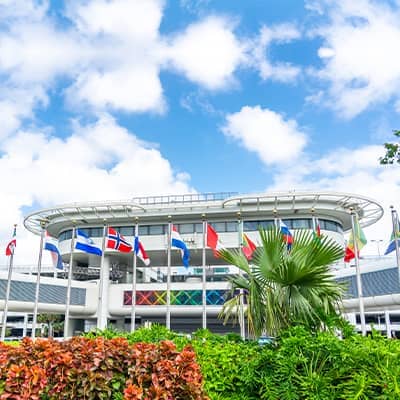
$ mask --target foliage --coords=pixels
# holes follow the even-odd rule
[[[373,399],[390,400],[400,398],[400,341],[387,339],[374,332],[372,336],[363,337],[354,333],[352,326],[339,319],[335,324],[340,323],[343,339],[338,338],[332,331],[313,331],[307,326],[298,325],[282,331],[276,346],[259,346],[253,341],[243,341],[236,335],[217,335],[202,329],[194,333],[190,342],[204,378],[204,388],[211,400],[253,400],[257,399],[270,400],[322,400]],[[159,327],[153,327],[146,331],[138,330],[143,337],[156,340],[164,329]],[[140,390],[133,380],[126,395],[137,396]],[[116,393],[111,399],[122,400],[121,394]],[[179,341],[180,336],[171,332]]]
[[[206,399],[202,387],[202,376],[192,348],[188,345],[179,352],[173,342],[165,341],[155,344],[137,343],[132,345],[124,338],[105,339],[101,337],[92,338],[75,337],[70,340],[61,342],[43,339],[32,340],[26,337],[17,348],[0,343],[0,400],[11,399],[15,400],[42,399],[50,400],[85,399],[120,399],[123,391],[125,400],[142,399]]]
[[[385,156],[381,157],[380,158],[380,164],[384,164],[383,165],[396,163],[400,164],[400,142],[396,143],[386,142],[388,143],[384,143],[384,147],[386,151]],[[396,137],[400,138],[400,130],[396,130],[392,132]]]
[[[58,334],[56,335],[62,334],[64,327],[63,316],[58,314],[44,313],[46,314],[39,314],[37,317],[37,322],[39,323],[46,324],[46,330],[45,335],[49,337],[53,337],[54,334]]]
[[[329,265],[341,258],[343,254],[342,248],[334,241],[326,236],[317,241],[312,233],[307,231],[300,231],[296,234],[293,245],[289,251],[286,243],[279,230],[275,229],[264,230],[260,229],[261,246],[258,247],[250,263],[240,250],[220,250],[220,255],[227,262],[238,267],[244,274],[231,279],[233,290],[244,289],[242,293],[235,296],[225,303],[222,313],[226,320],[238,316],[240,303],[240,296],[243,296],[246,307],[249,330],[256,338],[265,332],[276,337],[283,329],[298,323],[305,324],[316,329],[320,328],[329,320],[332,315],[337,315],[341,304],[342,290],[330,272]]]

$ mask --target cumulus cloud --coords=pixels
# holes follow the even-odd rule
[[[334,149],[328,154],[318,159],[304,158],[293,168],[282,170],[274,176],[274,183],[267,189],[274,191],[286,190],[311,191],[327,190],[358,194],[376,200],[384,209],[384,217],[377,223],[365,230],[369,242],[363,251],[364,255],[372,254],[376,255],[377,250],[376,244],[370,240],[383,240],[383,246],[387,245],[391,231],[391,218],[389,206],[394,205],[400,212],[400,204],[392,204],[395,199],[400,199],[400,167],[396,165],[388,166],[380,166],[378,159],[382,152],[382,146],[367,145],[352,149],[346,149],[340,148]]]
[[[215,89],[224,88],[232,82],[234,72],[237,68],[245,59],[245,45],[238,40],[233,33],[234,24],[235,23],[225,18],[213,16],[191,25],[182,33],[173,38],[170,43],[168,51],[168,55],[173,66],[178,70],[183,72],[188,79],[201,84],[210,89]]]
[[[376,2],[369,0],[356,0],[351,2],[344,0],[333,2],[321,0],[312,2],[314,8],[319,8],[329,19],[329,23],[321,25],[313,33],[322,38],[323,44],[319,50],[318,54],[323,64],[322,68],[312,73],[328,85],[324,98],[327,105],[334,109],[345,118],[352,118],[374,104],[392,99],[397,99],[400,87],[400,57],[399,53],[400,33],[400,9],[390,2]]]
[[[0,207],[2,211],[2,226],[11,228],[14,223],[21,223],[23,213],[32,206],[51,205],[74,201],[114,199],[126,199],[137,196],[165,193],[183,193],[194,192],[189,183],[189,176],[184,173],[176,173],[171,165],[153,145],[142,141],[126,129],[121,126],[108,114],[103,114],[92,124],[82,125],[78,123],[73,124],[71,134],[64,139],[35,131],[20,130],[1,145],[0,176],[3,186]],[[29,245],[30,241],[28,233],[20,229],[21,236],[15,262],[25,263],[23,257],[32,254],[33,249]],[[8,238],[4,228],[1,233],[1,242],[5,243]],[[5,264],[5,258],[2,254],[0,264]]]
[[[301,35],[299,30],[294,25],[288,24],[283,24],[270,27],[263,26],[258,37],[253,42],[251,49],[252,56],[249,61],[255,68],[259,70],[260,75],[263,80],[270,79],[285,82],[293,81],[300,74],[301,70],[299,67],[291,65],[290,63],[272,62],[267,56],[269,48],[273,43],[278,44],[283,43],[287,43],[296,39],[299,39]]]
[[[307,141],[307,137],[301,130],[295,120],[286,119],[280,114],[268,109],[263,109],[259,106],[251,107],[245,105],[239,112],[227,115],[225,123],[222,130],[225,135],[239,142],[241,146],[250,151],[255,152],[263,163],[267,165],[291,162],[299,156]]]

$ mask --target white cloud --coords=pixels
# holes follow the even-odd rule
[[[232,82],[234,72],[241,64],[245,59],[245,45],[239,41],[233,33],[234,23],[226,18],[211,16],[206,19],[191,25],[184,32],[177,35],[171,40],[167,52],[172,65],[178,70],[183,72],[187,78],[210,89],[217,89],[224,88]]]
[[[314,72],[319,78],[328,83],[326,94],[326,103],[346,118],[352,118],[374,104],[386,101],[392,98],[398,99],[400,86],[400,8],[394,5],[390,6],[388,2],[375,2],[367,0],[359,0],[351,1],[341,0],[334,2],[319,0],[319,6],[324,9],[330,20],[329,24],[320,27],[313,33],[323,38],[323,44],[318,53],[324,65],[320,70]]]
[[[269,59],[268,54],[269,47],[274,43],[286,43],[301,37],[299,30],[293,25],[285,24],[269,27],[263,26],[257,39],[252,42],[252,55],[250,59],[250,62],[255,68],[259,70],[261,78],[264,80],[269,79],[285,82],[293,81],[300,73],[301,69],[288,63],[276,62],[274,63]]]
[[[73,201],[116,199],[126,199],[136,196],[194,192],[189,185],[189,176],[184,173],[176,173],[170,164],[154,146],[139,140],[136,136],[117,124],[111,116],[103,114],[95,123],[83,126],[77,123],[73,127],[71,135],[64,139],[32,131],[19,131],[1,144],[0,171],[0,179],[2,183],[2,195],[0,199],[3,229],[0,235],[1,243],[7,243],[9,233],[5,230],[8,225],[11,229],[14,223],[21,225],[23,210],[33,206],[37,208]],[[32,259],[34,249],[30,248],[29,234],[20,228],[20,242],[16,262],[22,264]],[[0,258],[0,264],[6,264],[3,254]]]
[[[274,176],[274,183],[266,190],[277,191],[281,190],[314,191],[326,190],[357,194],[376,200],[384,209],[384,217],[378,222],[365,230],[366,235],[369,242],[361,253],[365,255],[371,254],[376,255],[377,251],[376,244],[370,240],[383,240],[381,251],[383,252],[383,246],[387,246],[392,227],[389,206],[394,205],[400,213],[400,205],[395,199],[400,199],[400,167],[396,165],[390,166],[380,166],[378,159],[382,152],[382,146],[364,146],[354,149],[335,149],[325,156],[319,159],[304,158],[293,167],[282,171]]]
[[[267,165],[278,163],[284,163],[293,162],[294,159],[299,156],[306,143],[307,139],[306,135],[300,130],[295,120],[285,120],[283,116],[275,112],[268,109],[263,109],[259,106],[253,107],[245,106],[239,112],[232,114],[226,115],[226,122],[222,129],[223,133],[228,137],[230,137],[239,142],[242,146],[248,150],[256,153],[263,163]]]

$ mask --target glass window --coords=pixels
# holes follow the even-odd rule
[[[59,239],[60,241],[67,240],[68,240],[72,238],[72,230],[68,230],[63,232],[59,235]]]
[[[198,233],[202,233],[203,231],[203,224],[201,223],[197,223],[193,225],[195,225],[195,232]]]
[[[311,229],[311,224],[310,226],[311,220],[309,219],[293,219],[292,221],[292,225],[293,229]]]
[[[194,232],[194,224],[185,223],[183,224],[179,224],[178,229],[178,231],[182,234],[190,234]]]
[[[120,229],[120,233],[124,236],[134,236],[134,227],[130,226],[128,227],[121,227]]]
[[[229,232],[237,232],[237,227],[238,223],[236,222],[226,222],[226,231]]]
[[[259,222],[257,221],[245,221],[243,224],[243,230],[246,231],[256,231],[258,230]]]
[[[270,229],[270,228],[275,226],[275,224],[273,220],[262,220],[264,221],[259,221],[259,226],[260,226],[264,229]]]
[[[332,221],[325,221],[325,226],[326,228],[324,229],[332,231],[336,231],[338,230],[337,227],[337,223]]]
[[[149,235],[149,226],[147,225],[139,225],[139,236],[145,235]]]
[[[283,222],[289,229],[292,229],[293,227],[293,220],[291,219],[284,219]]]
[[[216,223],[212,223],[212,225],[217,232],[224,232],[226,231],[225,226],[225,222],[214,222]]]
[[[150,225],[149,228],[149,235],[160,235],[164,234],[164,225]]]
[[[96,228],[90,228],[89,231],[89,236],[92,237],[102,237],[103,235],[103,229],[102,227],[98,227]]]

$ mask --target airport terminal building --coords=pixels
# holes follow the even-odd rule
[[[384,210],[377,202],[366,197],[346,193],[328,192],[281,192],[253,194],[219,193],[142,197],[123,201],[110,201],[73,203],[36,211],[25,218],[24,226],[34,234],[41,234],[43,220],[49,234],[59,240],[59,245],[66,271],[48,274],[40,279],[39,313],[65,313],[68,263],[71,257],[71,243],[73,228],[83,230],[97,246],[102,247],[104,226],[112,227],[133,244],[136,223],[138,227],[140,240],[151,261],[148,266],[137,259],[136,283],[133,287],[134,254],[105,249],[103,258],[73,249],[72,280],[70,303],[70,334],[95,328],[103,320],[101,327],[112,325],[120,329],[130,330],[132,310],[132,294],[135,287],[135,322],[138,327],[149,321],[165,324],[167,311],[170,316],[169,324],[172,329],[183,332],[192,332],[203,326],[205,312],[207,328],[215,332],[238,331],[238,326],[226,325],[217,317],[230,291],[229,276],[238,272],[235,268],[214,257],[212,250],[207,248],[203,259],[203,221],[207,221],[218,234],[220,240],[226,248],[239,248],[241,241],[240,229],[256,244],[258,240],[258,227],[271,227],[280,218],[292,231],[313,228],[313,217],[318,218],[322,234],[330,236],[344,247],[344,232],[351,230],[351,208],[358,216],[361,226],[370,226],[381,218]],[[362,276],[367,322],[390,325],[388,329],[400,331],[400,317],[395,310],[400,310],[400,290],[394,260],[385,259],[370,263],[363,270]],[[18,313],[32,313],[36,278],[31,268],[30,274],[18,270],[13,274],[9,310]],[[341,263],[332,267],[338,281],[348,281],[345,310],[350,320],[357,324],[358,303],[354,269]],[[190,252],[190,268],[183,267],[179,249],[168,250],[168,227],[171,222],[176,227]],[[6,271],[0,271],[0,310],[4,302]]]

